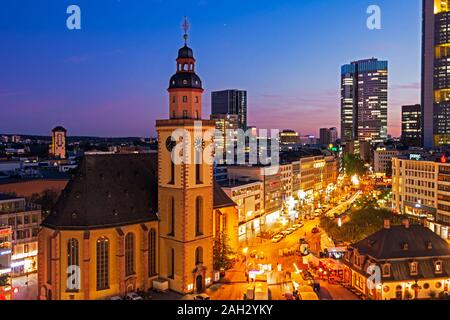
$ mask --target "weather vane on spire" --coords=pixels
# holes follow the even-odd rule
[[[187,17],[185,15],[184,19],[184,23],[183,21],[182,27],[184,31],[184,35],[185,45],[187,45],[188,36],[188,32],[190,28],[190,25]]]

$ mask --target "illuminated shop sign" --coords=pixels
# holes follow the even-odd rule
[[[2,250],[4,251],[0,251],[0,256],[8,255],[12,253],[12,251],[10,250]]]

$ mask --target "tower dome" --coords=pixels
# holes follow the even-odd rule
[[[185,46],[179,49],[178,54],[178,59],[194,59],[193,52],[193,50],[186,45]]]

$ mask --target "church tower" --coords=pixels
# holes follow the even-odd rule
[[[212,136],[205,133],[210,132],[215,128],[214,121],[206,120],[201,120],[202,110],[202,97],[203,91],[201,79],[196,73],[195,60],[192,49],[187,46],[189,24],[185,19],[184,28],[185,32],[184,36],[185,44],[178,52],[176,63],[176,73],[171,77],[168,90],[169,94],[169,120],[157,120],[156,125],[158,136],[158,164],[158,201],[160,220],[159,236],[160,240],[160,276],[169,280],[170,289],[183,294],[203,291],[213,280],[213,171],[212,164],[213,153],[208,151],[212,142]],[[179,132],[185,132],[180,137]]]

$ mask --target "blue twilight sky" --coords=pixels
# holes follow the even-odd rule
[[[166,91],[170,76],[174,73],[177,50],[182,46],[181,24],[184,16],[188,16],[191,24],[190,43],[197,60],[197,70],[206,88],[203,118],[210,117],[210,91],[231,88],[247,89],[249,97],[249,124],[264,128],[292,128],[303,134],[317,134],[320,127],[339,126],[340,100],[340,66],[356,59],[374,57],[389,60],[389,134],[400,135],[400,105],[420,103],[421,0],[411,0],[183,0],[0,0],[0,133],[47,134],[54,125],[66,126],[70,135],[129,136],[153,136],[155,119],[167,117],[168,104]],[[81,7],[82,31],[69,31],[66,27],[66,9],[72,3]],[[372,4],[380,5],[382,12],[382,29],[373,31],[366,28],[367,7]]]

